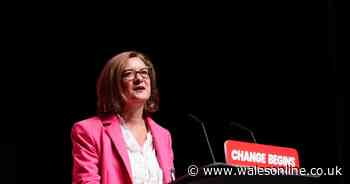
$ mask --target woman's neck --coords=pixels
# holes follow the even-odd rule
[[[122,117],[124,118],[125,122],[129,124],[129,125],[133,124],[134,125],[141,123],[144,123],[143,118],[143,105],[138,105],[140,106],[125,106],[124,110],[121,114]]]

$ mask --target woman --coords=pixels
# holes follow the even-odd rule
[[[99,77],[97,84],[97,111],[98,116],[81,121],[74,124],[71,134],[73,146],[73,177],[72,179],[74,184],[83,184],[87,183],[91,184],[146,183],[169,183],[174,179],[173,158],[173,154],[171,138],[169,131],[155,123],[150,117],[151,113],[155,112],[158,108],[158,91],[156,85],[156,76],[154,68],[151,62],[142,53],[131,51],[121,53],[113,57],[104,67]]]

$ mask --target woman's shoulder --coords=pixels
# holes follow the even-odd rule
[[[102,123],[101,119],[97,116],[93,116],[76,122],[73,125],[72,129],[73,131],[78,129],[80,130],[91,131],[99,129],[102,125]]]

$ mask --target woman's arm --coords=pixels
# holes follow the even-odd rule
[[[98,163],[99,162],[96,144],[89,134],[87,130],[79,124],[73,126],[71,134],[72,144],[73,163],[72,180],[72,184],[100,184],[100,179]]]

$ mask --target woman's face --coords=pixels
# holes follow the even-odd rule
[[[125,100],[126,104],[136,104],[145,103],[149,98],[151,93],[150,78],[150,73],[149,69],[140,58],[136,57],[131,57],[133,58],[129,58],[124,69],[121,74],[122,78],[122,83],[123,93],[126,99]]]

